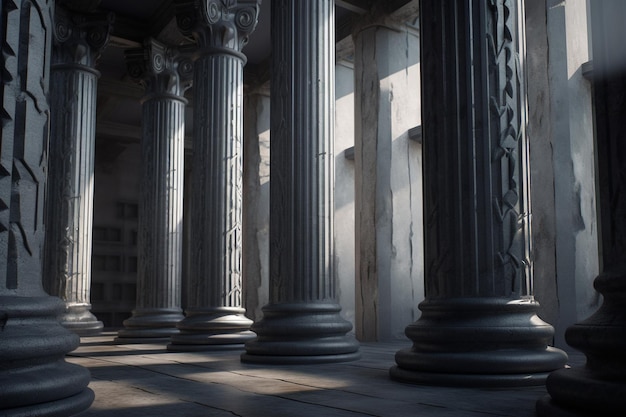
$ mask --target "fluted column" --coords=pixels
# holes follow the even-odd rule
[[[97,82],[100,74],[95,69],[96,59],[107,43],[113,16],[83,14],[71,12],[58,5],[56,9],[52,67],[51,100],[51,131],[49,151],[49,161],[48,202],[46,212],[46,235],[44,259],[44,287],[52,295],[59,296],[67,305],[61,317],[62,325],[81,335],[99,333],[104,325],[90,311],[91,266],[94,176],[94,162]]]
[[[333,0],[299,1],[278,0],[272,3],[272,42],[270,196],[270,303],[263,308],[263,319],[252,326],[259,338],[246,343],[246,352],[241,359],[247,362],[272,363],[308,363],[345,361],[359,358],[358,343],[346,334],[352,329],[351,324],[340,316],[341,307],[336,302],[333,250],[334,84],[334,5]]]
[[[568,344],[584,353],[587,359],[584,367],[565,369],[554,372],[548,377],[546,384],[549,395],[539,401],[536,406],[539,416],[569,417],[584,416],[602,417],[626,415],[626,285],[626,175],[626,134],[624,128],[624,119],[626,115],[626,46],[623,41],[626,34],[626,3],[620,0],[604,0],[591,3],[594,93],[597,165],[596,169],[598,181],[597,193],[601,255],[601,272],[594,282],[595,289],[603,295],[603,303],[597,312],[587,319],[568,328],[564,336]]]
[[[193,74],[193,66],[190,57],[164,45],[155,40],[148,40],[145,47],[126,51],[126,57],[129,75],[143,84],[146,92],[143,100],[142,121],[142,174],[138,229],[138,249],[137,302],[131,318],[124,321],[125,329],[118,332],[117,342],[136,343],[169,342],[169,336],[179,333],[175,325],[184,318],[181,307],[181,281],[182,259],[184,152],[184,114],[187,101],[183,96]]]
[[[422,106],[424,141],[425,299],[419,306],[422,317],[406,328],[406,334],[413,342],[412,348],[399,351],[390,375],[395,379],[419,384],[504,386],[543,384],[549,371],[563,367],[568,357],[562,351],[549,347],[555,329],[537,317],[538,304],[532,297],[532,262],[527,141],[525,135],[525,94],[522,69],[524,65],[523,0],[443,2],[436,0],[422,0],[420,6],[421,22]]]
[[[48,99],[50,76],[52,13],[53,2],[45,0],[20,1],[4,0],[0,5],[0,44],[3,52],[0,61],[0,178],[0,298],[0,416],[69,416],[88,408],[93,400],[93,392],[87,388],[90,378],[88,370],[64,361],[65,354],[78,346],[79,338],[58,324],[57,316],[64,310],[64,303],[56,297],[49,296],[43,291],[41,258],[44,241],[44,204],[50,117],[50,109]]]
[[[194,115],[192,184],[193,190],[191,213],[193,220],[190,245],[191,263],[188,276],[186,318],[177,325],[181,333],[172,337],[169,350],[197,350],[238,347],[255,336],[249,329],[252,321],[246,318],[242,302],[242,231],[242,201],[243,69],[246,59],[241,49],[256,26],[260,0],[236,1],[214,0],[176,0],[176,10],[179,28],[183,33],[194,36],[198,44],[194,59]]]

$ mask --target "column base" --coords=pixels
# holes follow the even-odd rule
[[[119,331],[114,343],[123,344],[162,344],[170,342],[170,337],[179,333],[176,325],[185,318],[180,309],[134,309],[132,316],[123,322],[125,328]]]
[[[587,360],[585,367],[560,370],[550,374],[546,384],[549,395],[537,402],[537,411],[539,416],[591,416],[595,417],[626,416],[626,362],[623,355],[626,350],[626,265],[622,265],[602,274],[594,282],[594,286],[604,297],[602,306],[589,318],[568,328],[565,335],[568,344],[586,354]]]
[[[60,319],[62,326],[80,336],[91,336],[101,334],[103,327],[103,323],[96,318],[90,311],[92,305],[88,304],[74,304],[66,303],[66,308],[64,313],[60,317]]]
[[[398,381],[426,385],[489,387],[543,385],[550,371],[564,367],[567,360],[565,352],[548,346],[554,332],[552,327],[535,316],[539,304],[532,300],[515,300],[495,298],[458,298],[460,299],[427,300],[420,304],[422,315],[420,319],[407,327],[406,334],[414,343],[412,348],[398,351],[395,358],[397,365],[390,369],[390,376]]]
[[[170,351],[180,352],[191,351],[203,351],[233,349],[243,349],[244,343],[257,337],[250,329],[252,321],[244,316],[246,309],[230,307],[218,307],[199,310],[186,311],[187,317],[176,325],[180,332],[170,338],[170,344],[166,347]]]
[[[341,307],[336,304],[306,303],[270,304],[263,308],[264,318],[252,326],[252,330],[257,334],[258,338],[246,343],[246,353],[242,354],[241,361],[249,363],[280,364],[308,364],[352,361],[360,358],[359,343],[352,337],[345,335],[352,329],[352,325],[340,316]]]
[[[67,331],[58,323],[58,315],[63,311],[64,303],[56,297],[43,296],[39,297],[24,297],[2,296],[0,300],[3,310],[3,328],[0,334],[0,369],[4,369],[0,376],[0,391],[2,395],[0,406],[0,414],[8,416],[68,416],[87,409],[93,401],[93,393],[87,386],[90,380],[90,373],[83,367],[65,362],[65,354],[75,349],[79,343],[78,336]]]
[[[27,416],[48,417],[65,417],[77,414],[89,408],[94,399],[94,394],[92,390],[88,389],[74,396],[65,399],[53,401],[47,403],[8,409],[0,409],[0,414],[4,417],[23,417]]]
[[[591,417],[616,417],[626,415],[626,383],[622,381],[601,380],[591,370],[584,369],[564,369],[551,373],[547,382],[549,394],[537,402],[537,414],[541,417],[580,417],[584,416]]]

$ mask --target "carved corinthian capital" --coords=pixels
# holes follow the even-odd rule
[[[175,0],[177,20],[180,31],[186,35],[193,35],[201,48],[224,48],[239,52],[247,42],[249,36],[255,29],[257,22],[261,0]]]
[[[190,87],[193,76],[193,65],[190,54],[167,46],[151,38],[145,41],[143,48],[130,49],[125,51],[127,70],[130,77],[144,86],[147,95],[156,94],[164,94],[182,97],[186,89]]]
[[[53,60],[54,64],[78,64],[93,68],[102,51],[108,42],[114,19],[113,13],[104,13],[85,14],[72,12],[58,5],[55,12],[54,39]]]

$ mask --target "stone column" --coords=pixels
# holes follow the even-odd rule
[[[567,344],[585,353],[587,360],[585,367],[559,370],[549,375],[546,385],[549,394],[537,403],[537,411],[540,416],[626,416],[626,361],[623,356],[626,349],[626,234],[626,175],[626,135],[623,127],[626,114],[626,46],[623,41],[626,34],[626,3],[620,0],[606,0],[591,3],[593,62],[593,74],[597,163],[597,193],[601,255],[601,272],[594,282],[594,288],[603,295],[603,302],[598,311],[585,320],[568,328],[565,334]]]
[[[355,181],[356,263],[357,267],[356,292],[357,296],[356,335],[360,341],[403,339],[405,324],[418,319],[416,306],[423,298],[422,190],[421,147],[419,143],[409,139],[409,130],[420,124],[419,49],[418,29],[403,22],[395,21],[389,16],[383,15],[375,18],[363,19],[362,26],[353,32],[355,47],[354,57],[355,87]]]
[[[45,293],[42,284],[42,269],[41,258],[44,241],[44,216],[47,151],[51,118],[48,98],[50,77],[52,14],[51,6],[55,3],[45,0],[20,1],[6,0],[0,3],[0,43],[2,47],[0,91],[0,240],[0,389],[0,416],[69,416],[87,409],[93,400],[93,392],[87,388],[90,378],[89,372],[82,367],[64,362],[64,355],[78,346],[79,338],[61,326],[56,318],[65,309],[62,301]]]
[[[243,69],[246,59],[241,49],[256,26],[260,0],[236,1],[212,0],[192,1],[176,0],[178,26],[184,34],[193,35],[199,45],[194,57],[194,113],[192,186],[193,190],[191,213],[193,220],[190,247],[192,259],[188,276],[186,318],[178,324],[181,334],[173,336],[168,349],[178,351],[238,347],[255,336],[249,329],[252,321],[245,317],[245,310],[242,306],[242,231],[242,201]]]
[[[62,325],[81,335],[99,333],[104,325],[90,311],[91,265],[94,177],[94,160],[97,84],[100,73],[94,69],[98,55],[107,43],[113,15],[94,15],[71,12],[59,5],[56,9],[52,67],[51,100],[51,132],[49,150],[49,175],[47,192],[46,233],[44,260],[44,288],[52,295],[59,296],[67,305],[61,317]]]
[[[359,358],[358,343],[347,334],[353,326],[339,315],[341,308],[336,302],[333,251],[333,211],[334,59],[334,2],[330,0],[300,1],[279,0],[272,3],[272,44],[270,184],[270,303],[263,308],[264,318],[252,326],[259,338],[246,343],[246,353],[242,355],[242,361],[262,363],[308,363],[345,361]]]
[[[136,343],[169,342],[169,336],[179,333],[175,325],[184,318],[181,307],[181,287],[183,216],[184,140],[184,117],[187,101],[183,96],[193,74],[193,66],[190,57],[164,45],[155,40],[148,40],[145,47],[126,51],[126,57],[129,75],[143,84],[146,93],[143,99],[142,128],[142,173],[138,226],[138,249],[137,301],[132,317],[124,321],[125,329],[118,332],[117,342]]]
[[[538,303],[532,298],[532,271],[527,140],[525,136],[525,93],[523,82],[523,0],[444,2],[436,0],[422,0],[420,7],[421,20],[422,106],[424,141],[425,300],[419,306],[423,316],[406,328],[406,334],[413,342],[412,348],[399,351],[390,375],[395,379],[407,382],[438,385],[509,386],[542,384],[550,371],[563,367],[567,359],[565,352],[547,346],[554,334],[554,328],[537,317]]]

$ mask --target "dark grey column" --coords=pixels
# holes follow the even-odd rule
[[[407,327],[406,334],[413,342],[413,347],[396,353],[397,366],[391,368],[391,377],[401,381],[424,384],[494,386],[542,384],[550,371],[563,367],[568,357],[562,351],[549,347],[555,330],[536,316],[538,304],[532,297],[532,272],[527,141],[525,135],[525,96],[523,82],[523,0],[444,2],[436,0],[421,0],[421,49],[424,145],[425,299],[420,305],[421,318]]]
[[[99,333],[104,325],[90,312],[91,267],[95,136],[97,84],[100,73],[94,69],[98,55],[107,43],[113,15],[90,15],[70,12],[58,5],[55,14],[56,24],[53,49],[51,96],[51,130],[49,156],[48,202],[46,212],[46,235],[44,259],[44,288],[52,295],[59,296],[67,305],[61,318],[63,325],[81,335]]]
[[[334,4],[333,0],[301,1],[280,0],[272,2],[272,44],[270,186],[270,303],[263,308],[264,318],[252,326],[259,339],[247,342],[242,361],[264,363],[310,363],[354,360],[359,357],[357,341],[346,335],[353,326],[339,315],[341,308],[336,302],[333,252],[334,82]]]
[[[88,408],[93,400],[93,392],[87,388],[90,378],[88,370],[64,361],[65,354],[78,346],[79,338],[61,326],[56,317],[64,311],[64,303],[56,297],[49,296],[43,291],[41,258],[44,241],[44,204],[50,117],[49,94],[52,23],[52,2],[47,0],[18,1],[6,0],[0,3],[0,43],[2,50],[0,61],[0,176],[0,307],[0,416],[69,416]]]
[[[183,96],[193,74],[193,65],[189,56],[185,55],[154,40],[148,40],[145,47],[126,51],[126,56],[129,75],[144,85],[146,94],[143,100],[142,129],[142,175],[138,230],[138,249],[137,303],[131,318],[124,321],[125,329],[118,332],[117,342],[134,343],[169,342],[170,335],[177,334],[176,324],[184,318],[181,307],[181,290],[183,211],[184,149],[184,114],[187,101]]]
[[[186,318],[177,325],[181,334],[173,336],[167,349],[179,351],[238,347],[255,336],[249,329],[252,321],[245,317],[242,305],[242,278],[241,243],[242,205],[243,66],[246,60],[241,49],[256,26],[260,0],[232,1],[203,0],[199,2],[184,0],[176,0],[178,26],[183,33],[194,36],[198,44],[194,65],[194,117],[191,215],[193,219],[190,247],[192,257],[188,276]]]
[[[559,370],[549,375],[546,385],[549,395],[538,402],[537,411],[540,416],[570,417],[581,416],[621,416],[626,415],[626,334],[626,195],[626,133],[623,126],[626,115],[626,45],[624,41],[626,34],[626,4],[621,0],[604,0],[591,3],[593,55],[593,81],[595,108],[596,147],[597,157],[597,193],[601,255],[601,272],[594,282],[595,289],[603,295],[603,303],[599,310],[587,319],[568,328],[564,336],[568,344],[584,353],[587,358],[585,367]]]

